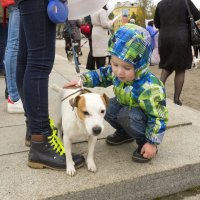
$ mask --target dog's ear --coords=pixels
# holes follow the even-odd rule
[[[106,106],[107,107],[109,103],[109,97],[104,93],[102,96],[103,101]]]
[[[80,96],[76,96],[73,100],[73,98],[69,100],[70,105],[74,108],[74,107],[78,107],[78,103],[80,99]]]

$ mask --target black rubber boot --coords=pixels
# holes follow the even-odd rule
[[[34,133],[31,137],[31,147],[29,153],[29,157],[28,166],[32,168],[38,169],[47,168],[57,170],[66,170],[66,161],[64,148],[62,143],[58,137],[56,133],[56,131],[53,131],[51,135],[34,135]],[[81,155],[76,154],[72,154],[72,157],[75,164],[75,168],[78,168],[83,166],[85,161],[84,157]]]
[[[31,145],[31,135],[28,124],[28,122],[26,119],[26,129],[25,142],[25,146],[30,147]]]
[[[134,140],[132,137],[125,133],[121,133],[116,131],[114,134],[107,136],[106,141],[108,144],[113,145],[119,145],[125,143],[133,142]]]

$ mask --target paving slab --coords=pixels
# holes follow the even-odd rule
[[[23,114],[8,114],[7,111],[7,100],[5,98],[5,79],[4,77],[0,77],[0,133],[2,127],[7,127],[15,125],[23,125],[25,121]]]
[[[40,199],[49,199],[64,200],[71,199],[75,200],[84,199],[98,200],[109,199],[113,200],[130,199],[150,199],[167,195],[200,185],[200,142],[200,126],[199,122],[200,116],[200,112],[185,106],[176,106],[171,100],[167,99],[167,105],[169,109],[169,119],[168,128],[162,144],[159,148],[159,153],[150,163],[144,164],[139,164],[132,162],[131,158],[133,150],[137,148],[135,143],[125,144],[118,147],[114,147],[106,145],[104,139],[106,136],[114,131],[107,123],[104,132],[100,137],[95,150],[96,154],[95,158],[98,169],[96,174],[88,172],[86,166],[78,170],[76,176],[72,178],[66,175],[65,171],[39,170],[30,169],[26,165],[28,154],[28,148],[24,146],[25,127],[24,118],[22,114],[11,115],[6,112],[6,102],[4,98],[4,93],[0,92],[0,134],[1,138],[0,143],[0,199],[6,200],[15,199],[27,199],[31,200]],[[67,64],[66,59],[56,55],[54,68],[50,76],[50,80],[49,85],[56,83],[61,86],[67,81],[74,79],[77,75],[72,64]],[[55,109],[55,104],[58,97],[56,93],[49,88],[49,111],[52,118],[56,118]],[[73,151],[82,154],[86,157],[87,153],[87,144],[84,138],[80,138],[79,143],[73,144]],[[106,94],[111,97],[113,96],[112,87],[104,89],[102,88],[94,88],[93,91]],[[0,77],[0,91],[4,91],[5,87],[4,79]],[[82,66],[81,71],[85,70]]]
[[[22,152],[27,151],[30,149],[25,146],[25,125],[20,125],[18,126],[14,126],[2,128],[0,128],[0,137],[3,138],[0,143],[0,156],[5,155],[13,154]]]
[[[184,200],[199,200],[200,199],[200,195],[195,195],[197,196],[189,197],[185,197]]]
[[[200,172],[200,155],[198,149],[200,149],[199,141],[200,137],[199,127],[192,126],[193,130],[189,139],[188,134],[190,126],[176,128],[169,129],[156,157],[150,163],[144,164],[135,163],[131,160],[132,152],[137,147],[135,143],[126,144],[116,147],[106,145],[104,140],[97,141],[95,152],[95,158],[98,170],[95,174],[87,171],[86,167],[79,169],[74,177],[70,177],[66,175],[65,171],[39,170],[30,169],[26,165],[28,152],[5,155],[0,157],[0,199],[8,200],[11,199],[49,199],[109,199],[150,199],[187,189],[188,185],[193,186],[200,183],[200,177],[198,176]],[[86,157],[87,151],[87,143],[73,145],[73,152],[82,153]]]

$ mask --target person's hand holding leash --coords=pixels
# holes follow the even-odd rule
[[[82,87],[82,83],[81,79],[79,80],[74,80],[64,84],[63,88],[67,89],[72,88],[78,88]]]

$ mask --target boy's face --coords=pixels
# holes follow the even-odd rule
[[[135,73],[133,65],[122,60],[115,56],[112,56],[111,62],[112,68],[112,70],[115,76],[119,78],[120,81],[125,82],[129,81],[133,81],[135,77]]]

